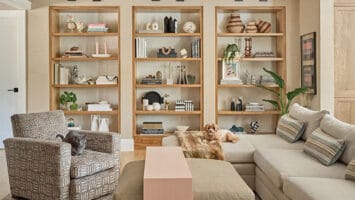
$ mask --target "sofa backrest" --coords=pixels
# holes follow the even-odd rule
[[[344,152],[340,158],[340,162],[341,161],[347,164],[354,158],[355,158],[355,125],[352,125],[341,121],[327,114],[323,118],[320,124],[320,126],[321,130],[330,135],[336,138],[340,139],[344,139],[346,144]]]
[[[321,120],[323,119],[324,115],[328,114],[329,112],[325,110],[319,111],[314,111],[303,107],[296,103],[294,103],[291,107],[290,109],[289,116],[299,121],[305,122],[306,124],[306,128],[302,138],[305,142],[307,139],[312,133],[315,129],[319,128]]]
[[[65,117],[63,111],[52,111],[50,112],[33,113],[25,114],[16,114],[11,116],[11,120],[13,129],[13,133],[14,137],[18,137],[33,138],[38,139],[55,140],[56,134],[62,134],[64,137],[68,132]]]

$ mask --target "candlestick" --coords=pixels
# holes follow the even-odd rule
[[[100,43],[96,42],[96,55],[100,54],[99,53],[99,44]]]
[[[105,41],[104,46],[104,53],[107,54],[107,43]]]

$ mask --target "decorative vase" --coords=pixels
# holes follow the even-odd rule
[[[246,32],[249,33],[257,33],[258,31],[256,24],[256,22],[254,21],[252,21],[248,23],[246,28]]]
[[[238,13],[232,13],[226,27],[227,31],[231,32],[232,33],[241,33],[243,32],[245,27],[243,23],[240,18],[240,14]]]
[[[99,127],[99,120],[100,116],[98,115],[91,115],[91,131],[98,131]]]
[[[155,111],[159,111],[161,108],[161,107],[160,103],[156,102],[155,101],[152,105],[153,107],[154,112]]]
[[[103,132],[109,132],[109,119],[107,118],[100,118],[99,123],[99,127],[98,131]]]

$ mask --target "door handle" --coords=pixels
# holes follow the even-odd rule
[[[12,89],[8,89],[8,91],[13,91],[14,93],[18,93],[19,89],[18,88],[14,88]]]

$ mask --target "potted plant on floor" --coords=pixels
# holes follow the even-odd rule
[[[263,99],[263,101],[267,102],[273,105],[276,110],[280,110],[281,111],[281,115],[287,114],[289,112],[289,108],[291,104],[293,99],[299,95],[305,93],[307,90],[307,88],[297,88],[292,91],[286,93],[286,97],[282,90],[285,86],[284,80],[277,74],[272,71],[268,70],[265,68],[263,68],[264,71],[270,75],[274,80],[277,85],[278,85],[279,89],[278,91],[268,88],[263,85],[259,84],[255,86],[267,90],[271,92],[277,96],[277,100],[273,100]]]
[[[70,109],[71,110],[77,110],[78,108],[78,104],[76,103],[77,99],[77,97],[75,93],[71,92],[63,91],[65,92],[61,95],[59,101],[60,99],[60,104],[65,106],[65,109],[68,110]],[[68,108],[68,103],[71,103],[69,107],[69,109]]]

